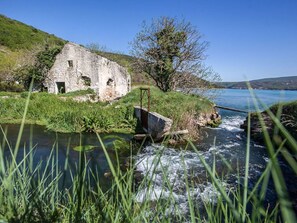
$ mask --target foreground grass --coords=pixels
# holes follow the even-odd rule
[[[136,126],[136,120],[134,117],[134,105],[139,105],[140,97],[139,89],[133,89],[130,93],[112,104],[99,102],[98,103],[82,102],[78,102],[74,100],[74,96],[79,96],[90,92],[90,91],[69,93],[70,94],[57,95],[45,93],[33,93],[30,97],[30,101],[26,118],[26,123],[34,123],[44,125],[49,129],[60,132],[81,132],[85,131],[104,132],[121,132],[134,133]],[[183,129],[187,128],[186,123],[188,118],[195,118],[201,113],[208,113],[213,110],[211,102],[198,96],[187,95],[177,92],[164,93],[153,87],[151,89],[151,110],[159,113],[174,120],[175,129]],[[0,123],[20,123],[22,118],[28,93],[14,94],[8,93],[6,94],[2,92],[0,95]]]
[[[88,167],[85,152],[79,152],[79,161],[71,167],[70,160],[64,163],[64,168],[58,168],[58,159],[55,155],[59,147],[54,146],[51,154],[44,164],[33,165],[34,148],[23,152],[23,159],[17,161],[17,155],[20,148],[20,141],[24,124],[24,120],[21,125],[15,148],[11,147],[5,137],[2,143],[0,147],[0,221],[5,222],[281,222],[296,222],[296,217],[287,193],[282,171],[279,167],[278,156],[284,152],[284,142],[276,147],[271,141],[269,135],[265,133],[266,143],[270,159],[263,173],[251,191],[247,186],[249,182],[249,134],[248,137],[246,162],[243,187],[226,188],[222,180],[216,172],[214,166],[210,167],[193,144],[189,142],[189,147],[198,154],[200,160],[209,176],[209,181],[217,191],[218,196],[216,202],[204,201],[202,212],[191,195],[189,175],[184,169],[184,176],[188,198],[187,206],[190,212],[186,214],[178,209],[176,197],[173,196],[174,185],[169,185],[166,174],[166,169],[162,169],[164,176],[162,185],[170,188],[168,200],[158,199],[151,202],[148,197],[141,202],[137,202],[135,195],[138,190],[145,189],[154,193],[154,187],[152,180],[158,164],[162,166],[161,159],[163,151],[153,160],[150,173],[146,174],[136,188],[134,181],[134,165],[130,157],[130,165],[125,171],[121,171],[118,165],[114,165],[98,134],[98,140],[101,144],[113,177],[112,184],[108,191],[103,191],[97,171]],[[268,208],[263,205],[266,195],[268,180],[272,176],[278,198],[276,207]],[[280,130],[293,145],[293,150],[297,149],[297,144],[278,121],[277,117],[271,116]],[[70,173],[71,179],[71,186],[67,188],[61,187],[65,173]],[[296,171],[296,161],[285,157],[290,168]],[[29,112],[29,101],[28,99],[24,109],[23,120]],[[2,134],[5,135],[5,131],[1,130]]]
[[[278,103],[268,108],[264,104],[262,107],[266,109],[260,113],[267,130],[270,137],[274,137],[274,141],[280,144],[285,137],[278,129],[273,119],[273,116],[277,116],[279,121],[286,129],[290,134],[293,138],[297,139],[297,101],[293,101],[289,102],[284,102]],[[251,113],[251,124],[252,126],[251,131],[252,139],[262,142],[264,141],[264,137],[260,120],[258,112],[253,112],[255,113]],[[246,129],[247,127],[246,122],[241,126]]]

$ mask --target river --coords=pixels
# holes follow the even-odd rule
[[[155,144],[146,147],[139,155],[135,157],[137,169],[142,175],[151,177],[153,186],[149,189],[145,187],[140,189],[136,197],[139,202],[145,200],[168,199],[175,198],[175,206],[185,214],[189,213],[187,189],[186,180],[184,175],[185,171],[190,179],[189,190],[191,193],[191,198],[202,208],[204,202],[216,202],[217,196],[216,190],[207,178],[206,170],[200,161],[197,153],[191,150],[165,148],[161,145]],[[215,162],[215,168],[218,174],[223,180],[224,186],[228,189],[241,185],[245,170],[246,148],[246,133],[239,127],[245,119],[247,114],[223,110],[218,110],[222,117],[222,124],[217,128],[210,128],[204,129],[201,133],[202,139],[194,144],[200,154],[212,168]],[[252,98],[248,90],[241,90],[225,89],[220,91],[214,102],[218,105],[235,108],[248,111],[254,109]],[[249,180],[248,188],[252,189],[257,180],[262,173],[267,163],[268,159],[264,146],[252,141],[250,142]],[[297,91],[282,91],[256,90],[255,93],[260,100],[265,104],[269,106],[280,101],[286,101],[297,100]],[[267,202],[271,202],[275,201],[276,197],[272,184],[268,187],[267,196]],[[290,187],[296,191],[294,183]],[[158,158],[160,153],[163,153],[159,161]],[[173,205],[168,211],[173,210]],[[287,167],[282,164],[283,169]],[[229,167],[233,168],[230,171]],[[297,180],[295,176],[294,180]]]
[[[135,199],[139,202],[146,200],[154,201],[158,199],[174,199],[174,205],[185,214],[189,212],[186,180],[190,179],[189,189],[191,193],[191,198],[199,205],[203,206],[203,202],[216,202],[217,196],[216,190],[210,182],[206,173],[205,169],[199,159],[198,154],[191,149],[184,150],[184,148],[176,149],[163,146],[159,144],[154,144],[145,147],[139,154],[134,156],[136,170],[140,175],[151,177],[150,188],[148,188],[143,184],[135,195]],[[244,121],[246,114],[229,111],[219,110],[222,117],[222,124],[217,128],[207,128],[201,131],[202,138],[195,145],[199,153],[212,168],[215,163],[215,168],[227,190],[241,184],[244,175],[244,171],[246,155],[246,135],[244,131],[240,129],[240,124]],[[23,133],[18,160],[22,160],[24,148],[28,149],[33,146],[34,148],[34,166],[41,162],[45,163],[53,147],[59,149],[56,149],[60,168],[63,168],[68,152],[73,163],[77,162],[80,154],[72,149],[83,141],[83,144],[94,145],[100,148],[88,153],[89,164],[97,169],[101,179],[101,182],[105,182],[107,188],[110,183],[104,177],[104,173],[109,171],[108,165],[97,138],[94,134],[59,134],[48,131],[42,126],[30,125],[26,125]],[[253,110],[252,101],[249,91],[245,90],[233,90],[228,89],[220,91],[215,103],[222,106],[231,107],[243,110]],[[250,151],[249,188],[252,188],[266,166],[268,159],[264,146],[252,141],[250,145]],[[278,91],[256,90],[256,95],[268,106],[280,101],[284,101],[297,100],[297,91]],[[7,131],[8,143],[14,148],[19,129],[19,125],[2,125],[3,130]],[[272,187],[270,187],[267,193],[268,200],[274,201],[276,197]],[[107,146],[113,142],[118,136],[105,138],[104,142]],[[1,133],[0,142],[4,145],[5,139]],[[9,157],[9,151],[6,144],[5,154]],[[126,135],[119,135],[128,139],[132,136]],[[112,150],[110,150],[110,156],[114,157]],[[169,214],[174,209],[168,208]],[[185,172],[187,178],[189,179],[185,180]]]
[[[78,162],[80,158],[80,153],[74,150],[74,148],[80,145],[91,145],[96,147],[91,151],[85,153],[89,168],[98,174],[102,188],[105,190],[109,188],[111,182],[104,175],[105,173],[109,173],[110,169],[100,143],[96,135],[91,133],[85,133],[81,134],[75,133],[70,134],[68,133],[56,133],[51,131],[47,131],[44,126],[34,125],[25,125],[20,142],[19,150],[16,159],[19,162],[23,160],[24,154],[28,154],[31,147],[33,156],[32,161],[32,168],[41,165],[41,168],[45,168],[47,162],[51,154],[57,162],[56,165],[63,171],[66,159],[68,163],[68,170],[76,171]],[[4,132],[0,132],[0,142],[4,152],[4,156],[7,158],[11,157],[9,147],[14,151],[14,150],[21,125],[13,124],[2,124],[1,127]],[[116,134],[112,135],[108,134],[99,134],[106,148],[111,147],[114,141],[120,137],[126,140],[130,140],[134,136],[127,134]],[[116,164],[116,156],[113,149],[107,149],[109,155],[114,164]],[[62,187],[68,187],[72,185],[70,175],[66,173],[66,182],[63,183]]]

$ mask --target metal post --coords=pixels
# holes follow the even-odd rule
[[[147,109],[149,112],[150,108],[150,101],[151,97],[150,92],[150,88],[140,88],[140,106],[142,109],[143,103],[143,98],[145,95],[146,93],[147,95],[148,100]]]
[[[140,117],[142,125],[145,129],[148,129],[148,115],[150,111],[150,88],[140,88],[140,104],[141,112]],[[147,107],[147,111],[143,110],[143,98],[145,94],[147,94],[148,102]]]

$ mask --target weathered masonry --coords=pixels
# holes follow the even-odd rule
[[[93,89],[102,101],[107,101],[115,99],[125,95],[131,90],[131,79],[129,74],[125,68],[116,63],[89,51],[88,49],[73,43],[67,43],[62,50],[56,57],[55,63],[49,72],[46,80],[44,84],[47,88],[49,93],[65,93],[80,90],[84,90],[89,88]]]

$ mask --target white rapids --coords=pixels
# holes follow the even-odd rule
[[[246,140],[244,132],[240,129],[240,125],[243,123],[244,117],[235,115],[225,117],[219,127],[214,129],[208,129],[209,133],[208,139],[204,140],[204,142],[197,145],[198,152],[190,149],[186,150],[182,149],[174,149],[157,144],[153,144],[145,147],[139,154],[134,157],[136,171],[141,175],[142,179],[134,198],[136,202],[142,203],[144,202],[169,201],[170,204],[166,210],[167,214],[175,215],[178,212],[184,214],[189,214],[189,199],[194,203],[195,207],[202,210],[206,203],[210,203],[215,205],[219,196],[219,193],[212,183],[200,158],[201,156],[211,168],[214,168],[220,179],[224,179],[220,183],[226,191],[241,183],[238,179],[238,172],[241,179],[244,173],[245,159]],[[255,147],[257,152],[251,154],[251,159],[256,160],[250,163],[250,172],[254,174],[248,176],[256,179],[261,173],[265,163],[263,156],[258,155],[259,148]],[[216,142],[215,144],[212,137],[216,137]]]

